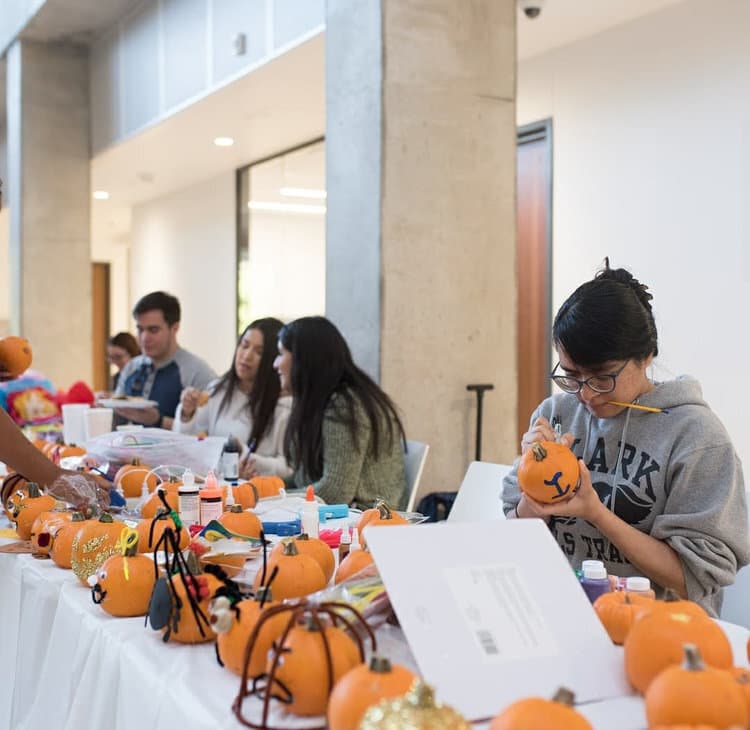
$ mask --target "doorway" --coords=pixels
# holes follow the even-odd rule
[[[549,374],[551,367],[551,253],[552,218],[552,120],[545,120],[520,127],[517,133],[517,281],[518,293],[517,316],[517,356],[518,360],[517,427],[518,443],[528,428],[530,415],[539,403],[550,394]]]
[[[93,387],[94,391],[108,391],[110,387],[110,378],[109,365],[107,361],[107,343],[110,336],[110,263],[94,263],[92,265],[92,354],[93,358],[92,371]]]

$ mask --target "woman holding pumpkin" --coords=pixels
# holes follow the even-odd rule
[[[336,327],[324,317],[303,317],[282,328],[278,342],[278,355],[274,364],[279,374],[282,389],[292,392],[293,404],[284,445],[286,455],[296,474],[287,482],[294,487],[302,487],[312,483],[317,495],[328,503],[341,503],[370,508],[377,498],[383,498],[390,506],[401,507],[406,497],[403,448],[404,430],[394,404],[370,377],[354,364],[348,345]]]
[[[532,415],[529,431],[521,438],[523,455],[537,442],[561,440],[579,457],[580,487],[555,504],[541,504],[519,490],[516,464],[504,481],[503,506],[509,518],[544,518],[572,565],[578,568],[584,559],[602,559],[610,575],[646,575],[659,590],[670,588],[699,603],[716,616],[721,608],[722,586],[731,585],[739,568],[750,560],[744,483],[741,464],[724,427],[703,399],[699,383],[688,375],[664,382],[651,381],[647,370],[658,353],[657,333],[648,289],[624,269],[610,269],[606,259],[605,268],[571,295],[557,312],[553,326],[553,340],[559,360],[550,377],[562,391],[546,399]],[[551,424],[558,422],[566,433],[560,437]]]
[[[240,477],[246,479],[260,475],[288,476],[292,473],[283,454],[283,440],[291,408],[291,396],[280,394],[279,379],[274,371],[275,345],[283,322],[273,318],[254,320],[243,332],[237,342],[231,366],[223,376],[209,384],[204,394],[190,387],[183,390],[173,424],[173,430],[190,434],[205,433],[211,436],[232,437],[243,445],[244,453],[240,463]]]

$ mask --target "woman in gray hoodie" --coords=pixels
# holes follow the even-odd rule
[[[562,305],[553,323],[553,340],[559,360],[550,376],[562,391],[544,400],[531,416],[530,427],[521,440],[522,453],[537,441],[558,439],[569,446],[579,459],[580,487],[574,495],[559,504],[543,505],[522,494],[517,485],[516,464],[504,481],[503,506],[508,518],[544,518],[573,567],[578,568],[584,559],[601,559],[610,574],[619,576],[646,575],[660,594],[666,587],[703,605],[712,615],[719,615],[723,587],[733,583],[737,570],[750,561],[746,499],[741,463],[722,424],[703,399],[699,383],[687,375],[667,382],[651,382],[647,370],[658,353],[657,334],[648,289],[624,269],[609,269],[609,260],[595,278],[579,287]],[[644,405],[653,410],[635,409],[624,404]]]

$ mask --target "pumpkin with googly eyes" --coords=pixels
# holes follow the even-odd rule
[[[541,503],[552,504],[564,501],[573,496],[578,489],[580,476],[579,465],[576,457],[566,445],[551,441],[541,441],[533,444],[522,456],[517,471],[518,484],[521,490],[532,499]]]
[[[121,554],[115,554],[106,559],[89,579],[93,602],[99,605],[109,614],[116,617],[129,617],[146,615],[156,578],[153,559],[137,553],[137,539],[126,544]]]

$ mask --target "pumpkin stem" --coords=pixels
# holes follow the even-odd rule
[[[570,707],[574,705],[575,696],[573,692],[569,689],[564,687],[560,687],[556,692],[552,699],[555,702],[566,705]]]
[[[435,700],[434,689],[429,685],[417,678],[406,696],[406,701],[408,705],[420,709],[430,709],[435,707]]]
[[[85,517],[82,512],[76,511],[78,512],[73,512],[72,516],[71,517],[71,521],[76,522],[78,522],[85,521]]]
[[[41,496],[41,492],[40,485],[35,482],[30,482],[27,484],[28,496],[31,498],[36,498]]]
[[[242,513],[244,510],[241,504],[233,504],[228,511],[235,514]]]
[[[692,671],[703,671],[705,667],[698,645],[687,643],[683,645],[684,657],[682,666],[685,670]]]
[[[286,556],[294,556],[299,554],[299,553],[294,540],[287,541],[289,542],[284,542],[283,555]]]
[[[677,602],[682,600],[678,593],[672,588],[666,588],[664,594],[664,601],[668,603]]]
[[[392,672],[392,665],[388,658],[383,656],[372,654],[369,664],[369,670],[375,673],[386,674]]]
[[[531,450],[533,457],[535,461],[540,462],[544,460],[547,456],[547,451],[541,443],[537,442],[532,445]]]
[[[111,514],[107,512],[105,512],[101,514],[99,518],[99,522],[106,523],[110,523],[114,522],[114,520]]]
[[[380,502],[377,506],[379,513],[379,520],[389,520],[392,518],[392,514],[391,510],[385,502]]]
[[[307,541],[310,539],[308,534],[303,532],[298,536],[294,539],[297,540]]]

